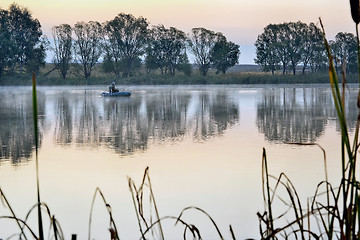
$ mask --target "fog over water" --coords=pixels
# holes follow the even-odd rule
[[[127,86],[133,95],[128,98],[104,98],[99,95],[107,86],[57,87],[38,87],[38,105],[40,140],[39,158],[40,166],[40,182],[42,199],[58,219],[67,237],[76,232],[81,240],[88,235],[88,220],[92,198],[96,187],[100,188],[111,206],[122,239],[135,239],[141,237],[127,181],[129,176],[139,185],[145,170],[148,166],[157,205],[161,216],[178,216],[183,208],[196,205],[208,212],[219,226],[225,237],[229,238],[228,227],[230,223],[239,239],[259,237],[256,211],[263,211],[261,180],[261,149],[266,148],[271,173],[275,176],[285,171],[292,180],[304,200],[313,194],[317,183],[325,179],[322,152],[316,147],[295,146],[286,144],[291,142],[318,143],[327,151],[329,180],[337,183],[340,172],[340,134],[330,89],[328,85],[290,85],[268,86],[214,85],[210,86]],[[23,218],[36,201],[34,153],[34,134],[30,87],[13,88],[1,87],[0,95],[0,185],[19,217]],[[95,206],[91,238],[100,239],[108,235],[108,217],[103,203],[99,199]],[[213,239],[215,229],[204,215],[195,211],[188,211],[184,218],[199,227],[204,239]],[[354,129],[357,115],[356,104],[357,88],[350,86],[347,92],[346,111],[350,132]],[[170,221],[165,223],[165,234],[172,239],[182,239],[182,229]],[[0,232],[0,239],[19,231],[13,222],[2,220]],[[0,216],[8,215],[8,209],[0,208]]]

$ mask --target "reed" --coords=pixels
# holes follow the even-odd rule
[[[359,229],[355,228],[355,224],[360,224],[360,222],[356,223],[356,215],[359,209],[359,205],[357,203],[359,192],[359,183],[356,178],[356,171],[357,153],[359,145],[358,139],[360,119],[360,112],[358,109],[358,118],[354,135],[353,143],[351,145],[351,142],[347,125],[344,105],[345,93],[345,87],[343,84],[343,91],[340,93],[339,82],[336,73],[330,48],[326,38],[324,27],[320,18],[320,21],[324,37],[324,43],[327,53],[329,61],[329,71],[330,83],[333,95],[334,102],[341,128],[342,166],[342,180],[339,189],[342,189],[341,201],[343,205],[342,211],[342,215],[339,220],[341,238],[352,239],[357,239]],[[358,60],[360,57],[358,27],[358,22],[356,26],[358,48]],[[359,101],[360,97],[360,92],[359,90],[358,107],[360,109]],[[343,75],[343,82],[346,82],[345,75]],[[360,64],[358,61],[358,67],[360,71]],[[360,83],[360,77],[359,79],[359,85]]]
[[[16,216],[15,212],[11,206],[4,193],[0,188],[0,196],[1,200],[4,204],[9,210],[11,214],[8,216],[0,216],[0,219],[7,219],[15,221],[19,228],[20,233],[14,233],[13,236],[19,236],[19,239],[40,239],[39,235],[36,235],[35,231],[31,227],[28,223],[29,218],[33,211],[38,210],[39,204],[37,203],[31,207],[31,208],[27,213],[24,219],[22,219]],[[41,202],[39,207],[46,211],[50,224],[49,231],[49,235],[48,239],[52,239],[61,240],[65,239],[62,229],[59,223],[55,217],[51,212],[49,208],[45,203]],[[26,234],[28,232],[31,238]]]
[[[32,78],[32,90],[33,110],[33,114],[34,130],[35,144],[36,164],[36,175],[37,191],[38,221],[39,235],[39,239],[42,240],[44,239],[43,230],[43,226],[41,210],[40,192],[39,179],[39,173],[38,152],[38,148],[39,148],[38,144],[39,140],[38,127],[38,121],[37,102],[36,81],[35,73],[33,73]]]
[[[168,216],[160,217],[153,190],[149,173],[149,168],[147,167],[144,172],[143,178],[140,186],[136,186],[135,182],[130,178],[128,178],[129,187],[133,201],[140,231],[141,239],[148,239],[147,235],[151,233],[157,239],[165,240],[165,237],[162,222],[166,220],[173,220],[176,227],[179,224],[183,226],[183,238],[186,239],[189,232],[193,239],[202,239],[200,231],[194,224],[187,223],[183,218],[184,214],[189,211],[197,211],[204,215],[210,220],[218,235],[219,239],[224,239],[222,234],[213,218],[205,211],[200,208],[192,206],[183,209],[178,216]],[[38,123],[37,118],[38,114],[36,85],[36,77],[33,73],[32,84],[33,121],[34,127],[35,148],[36,160],[36,183],[37,203],[33,205],[26,215],[24,220],[17,217],[13,209],[0,188],[0,199],[10,211],[10,216],[0,216],[0,219],[6,219],[15,220],[19,228],[20,233],[14,235],[19,235],[19,239],[35,239],[44,240],[44,234],[42,210],[46,212],[50,223],[48,239],[62,240],[65,239],[63,232],[59,223],[53,214],[52,215],[48,206],[40,200],[39,160],[38,158],[39,138]],[[104,195],[100,189],[96,188],[93,198],[90,210],[88,233],[88,239],[91,240],[91,232],[94,206],[96,198],[100,196],[107,210],[110,220],[109,232],[111,240],[120,240],[118,229],[114,220],[111,206],[106,200]],[[30,217],[35,210],[37,210],[38,230],[38,236],[35,232],[27,223]],[[230,233],[233,240],[237,239],[230,225]],[[146,205],[148,205],[149,211],[149,215],[146,214]],[[143,200],[148,197],[149,201],[148,204]],[[72,239],[76,239],[76,235],[72,235]],[[29,231],[30,237],[25,233]]]
[[[141,184],[137,187],[134,181],[130,178],[128,178],[129,187],[132,197],[140,231],[141,239],[148,239],[147,234],[151,233],[152,236],[155,236],[155,239],[165,239],[165,236],[162,224],[163,221],[168,220],[174,221],[175,226],[179,224],[183,225],[183,239],[187,239],[187,232],[192,236],[192,239],[202,239],[200,229],[193,224],[189,223],[182,218],[184,214],[189,211],[195,211],[205,215],[211,222],[216,231],[218,236],[216,239],[220,239],[223,240],[224,238],[221,232],[213,218],[205,211],[199,207],[191,206],[185,208],[180,212],[179,216],[168,216],[160,217],[160,216],[153,191],[149,173],[149,167],[147,167],[144,172],[143,180],[142,180]],[[235,240],[235,235],[230,225],[230,233],[232,236],[233,240]],[[149,200],[148,209],[145,209],[145,205],[147,205],[144,201],[147,197]],[[148,190],[148,193],[145,191]],[[145,213],[148,212],[148,215]]]
[[[35,147],[36,169],[36,184],[37,202],[28,212],[24,220],[17,217],[14,211],[9,202],[5,196],[4,192],[0,188],[0,200],[5,203],[4,205],[8,208],[10,212],[10,216],[0,216],[1,219],[6,219],[15,220],[21,233],[13,235],[19,235],[19,239],[28,239],[28,237],[25,232],[25,231],[29,232],[31,237],[35,239],[44,240],[43,220],[42,213],[42,207],[46,210],[50,221],[50,225],[49,238],[60,239],[64,239],[63,233],[59,223],[56,218],[52,215],[48,206],[40,200],[40,192],[39,169],[39,163],[38,156],[39,142],[38,119],[38,115],[36,83],[36,77],[33,72],[32,79],[32,95],[33,115],[34,137]],[[38,235],[36,235],[34,230],[29,226],[27,222],[31,214],[35,209],[37,210],[38,230]]]
[[[281,173],[277,178],[269,173],[266,150],[263,148],[262,163],[262,188],[265,211],[257,214],[259,219],[259,230],[261,239],[320,239],[347,239],[351,240],[360,238],[360,200],[359,191],[360,185],[356,175],[357,156],[359,148],[360,110],[360,75],[358,73],[359,89],[357,106],[358,110],[358,119],[353,138],[351,139],[347,124],[345,111],[346,77],[345,71],[342,76],[342,90],[335,70],[334,63],[330,47],[326,38],[324,27],[320,19],[322,29],[324,37],[324,44],[329,61],[329,78],[333,99],[341,130],[341,181],[335,188],[328,180],[326,154],[323,148],[315,143],[288,143],[303,146],[318,146],[323,153],[324,169],[324,180],[317,185],[313,196],[306,201],[306,206],[302,203],[294,185],[285,173]],[[157,239],[164,240],[165,234],[162,223],[169,220],[183,227],[183,239],[187,239],[188,233],[194,239],[202,239],[202,234],[198,227],[184,220],[184,214],[189,211],[195,211],[205,215],[209,219],[217,234],[216,239],[225,239],[215,221],[207,212],[200,208],[192,206],[184,208],[178,216],[167,216],[161,217],[157,206],[148,168],[146,168],[140,186],[136,185],[132,179],[128,177],[128,183],[140,232],[140,239],[149,239],[149,235]],[[46,211],[50,224],[49,239],[65,239],[60,225],[46,204],[41,202],[40,195],[39,165],[38,156],[38,139],[39,141],[36,84],[36,77],[33,73],[32,82],[32,92],[36,164],[36,175],[37,201],[27,214],[24,220],[18,218],[2,190],[0,188],[0,199],[10,211],[10,216],[0,216],[0,219],[8,219],[15,220],[20,230],[19,239],[27,239],[31,238],[43,240],[44,236],[42,211]],[[109,231],[111,240],[120,240],[119,233],[113,217],[111,206],[106,200],[104,195],[100,189],[96,188],[90,209],[88,239],[91,240],[92,215],[96,198],[100,196],[109,215],[110,221]],[[353,20],[356,24],[357,50],[360,74],[360,46],[358,27],[359,21],[359,1],[350,0]],[[38,235],[27,223],[29,216],[37,209]],[[277,214],[275,203],[284,205],[284,210]],[[232,239],[237,240],[230,224],[229,232]],[[26,235],[26,231],[30,233],[30,237]],[[147,203],[145,199],[150,199]]]
[[[316,188],[314,196],[309,199],[307,203],[307,208],[303,208],[301,202],[294,186],[286,175],[282,173],[277,177],[270,175],[268,171],[268,163],[265,148],[263,151],[262,167],[263,171],[263,195],[265,207],[264,213],[258,213],[260,228],[261,239],[277,239],[281,238],[288,239],[359,239],[360,235],[360,209],[359,182],[356,176],[357,153],[359,149],[360,103],[360,88],[359,91],[357,107],[359,114],[353,139],[351,139],[347,124],[345,112],[346,75],[344,70],[342,77],[342,90],[340,87],[340,82],[336,73],[331,50],[326,38],[324,27],[320,18],[320,23],[322,28],[324,39],[324,44],[327,54],[329,62],[329,78],[333,99],[341,130],[341,181],[337,187],[333,187],[328,181],[326,162],[326,155],[323,148],[315,143],[304,144],[298,143],[291,143],[299,145],[317,145],[323,151],[324,157],[325,180],[319,183]],[[273,211],[275,199],[279,199],[284,205],[288,207],[287,210],[275,216]],[[358,58],[360,64],[360,51],[358,27],[360,16],[354,19],[356,24],[356,28],[358,48]],[[359,1],[350,1],[352,8],[357,8],[356,10],[352,9],[352,14],[359,14]],[[287,194],[285,197],[279,193],[279,188],[283,188]],[[359,85],[360,83],[360,73],[359,76]]]
[[[104,203],[110,218],[110,227],[109,225],[110,239],[113,240],[120,240],[116,224],[113,218],[113,216],[111,206],[106,200],[103,193],[102,192],[99,188],[96,188],[93,198],[91,206],[90,214],[89,218],[89,222],[88,239],[90,240],[91,238],[91,232],[92,214],[93,210],[95,201],[96,200],[96,196],[100,195]]]

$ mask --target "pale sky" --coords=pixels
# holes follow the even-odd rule
[[[188,34],[193,27],[203,27],[216,32],[221,32],[231,41],[239,45],[241,52],[239,63],[244,64],[254,64],[255,52],[254,43],[258,35],[262,33],[264,28],[270,23],[274,24],[295,21],[301,21],[308,24],[311,22],[318,23],[318,18],[322,18],[328,38],[333,39],[337,32],[355,32],[355,26],[351,19],[349,1],[345,0],[303,0],[299,1],[289,0],[215,0],[211,1],[205,0],[17,0],[16,3],[29,9],[33,17],[38,19],[42,26],[43,33],[52,38],[50,29],[54,26],[65,23],[72,25],[79,21],[95,21],[104,22],[112,19],[120,12],[132,14],[136,17],[143,16],[153,25],[163,24],[167,27],[174,27]],[[0,8],[6,9],[15,1],[0,0]]]

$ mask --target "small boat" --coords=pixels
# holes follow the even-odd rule
[[[117,92],[103,92],[101,95],[104,97],[129,97],[131,96],[131,92],[125,91],[121,91]]]

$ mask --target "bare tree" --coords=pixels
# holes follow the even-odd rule
[[[211,66],[211,51],[215,45],[217,41],[225,37],[220,33],[215,33],[214,31],[208,30],[204,28],[193,28],[190,35],[189,34],[188,43],[191,51],[194,55],[196,64],[201,72],[204,76],[206,75]]]
[[[72,59],[72,29],[70,25],[66,24],[61,24],[63,25],[56,26],[52,28],[52,34],[54,43],[54,47],[53,49],[54,53],[54,57],[53,62],[55,64],[55,68],[59,71],[60,76],[64,79],[65,79],[68,71],[70,67],[70,63]]]
[[[74,41],[75,52],[75,56],[80,59],[75,59],[80,62],[82,66],[81,70],[85,78],[91,77],[90,76],[93,68],[97,62],[101,55],[102,51],[101,51],[103,35],[102,27],[100,23],[92,21],[87,23],[81,22],[76,23],[73,30],[76,37]]]

